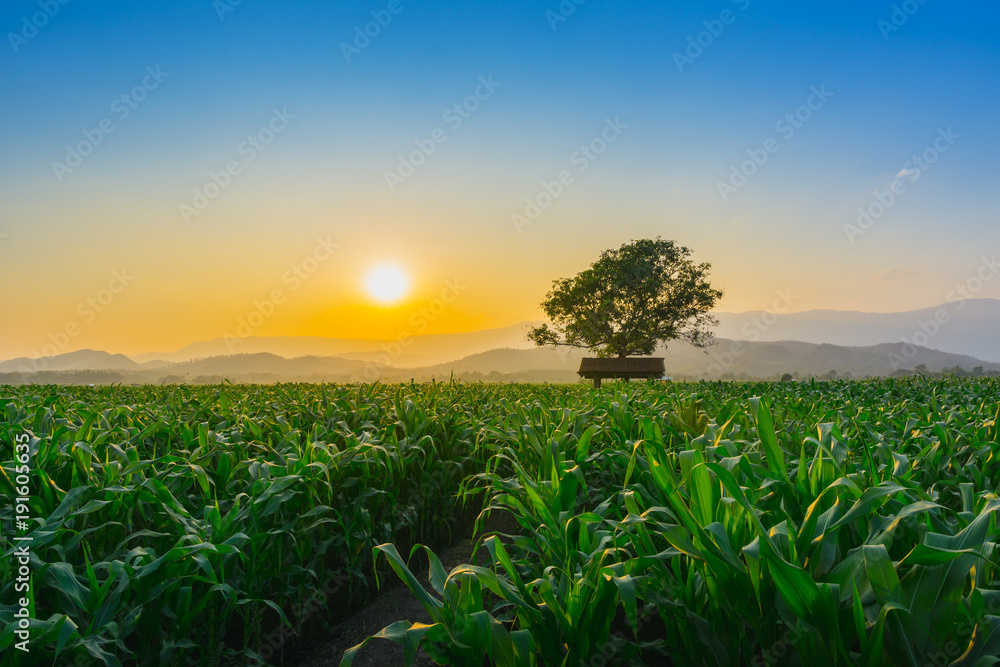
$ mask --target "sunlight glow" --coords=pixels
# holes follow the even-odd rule
[[[365,280],[365,288],[371,296],[382,303],[394,303],[400,300],[409,290],[409,279],[398,266],[387,264],[376,267],[369,272]]]

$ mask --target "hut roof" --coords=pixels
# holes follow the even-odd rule
[[[662,377],[665,373],[664,358],[642,357],[627,357],[625,358],[582,358],[578,374],[585,378],[602,377]]]

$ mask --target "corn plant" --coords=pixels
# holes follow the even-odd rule
[[[14,535],[32,537],[31,654],[23,664],[187,665],[291,664],[301,635],[338,620],[336,610],[356,611],[387,576],[399,576],[422,602],[432,622],[401,619],[378,636],[403,643],[407,661],[420,649],[439,662],[457,664],[635,664],[986,665],[1000,656],[1000,554],[997,550],[1000,464],[1000,385],[995,378],[786,383],[609,384],[598,392],[587,387],[471,384],[92,387],[0,387],[0,443],[27,435],[32,461],[29,528],[17,530],[11,504],[0,505],[0,649],[7,661],[15,638]],[[477,550],[488,562],[458,566],[446,574],[432,551],[417,546],[430,560],[429,591],[422,589],[393,544],[447,543],[467,516],[478,516]],[[5,448],[0,455],[0,492],[13,496],[16,463]],[[498,511],[514,517],[517,529],[508,534],[486,533],[487,518]],[[300,612],[321,588],[334,600],[318,615]],[[287,642],[277,646],[267,638],[283,627]]]

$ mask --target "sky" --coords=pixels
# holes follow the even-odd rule
[[[712,263],[712,283],[725,291],[720,311],[767,310],[780,294],[794,294],[794,310],[833,309],[893,312],[938,305],[1000,250],[997,177],[1000,62],[996,2],[716,0],[709,2],[375,0],[371,1],[184,0],[160,1],[6,0],[0,7],[0,87],[0,359],[92,348],[128,354],[175,350],[191,342],[229,335],[396,338],[403,334],[476,331],[542,318],[539,305],[555,279],[572,276],[596,260],[601,250],[658,235],[692,249],[694,259]],[[390,266],[405,274],[410,288],[393,304],[379,301],[365,282],[370,270]],[[986,280],[974,296],[1000,299],[1000,283]]]

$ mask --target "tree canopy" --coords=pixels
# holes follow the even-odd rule
[[[705,263],[697,264],[690,259],[691,250],[658,237],[633,241],[616,250],[605,250],[591,267],[574,277],[556,280],[541,306],[551,322],[529,330],[528,338],[540,346],[563,345],[588,349],[600,357],[621,357],[653,354],[658,343],[680,339],[699,347],[706,347],[712,338],[709,328],[718,322],[709,313],[723,293],[711,286],[707,279],[712,265]]]

